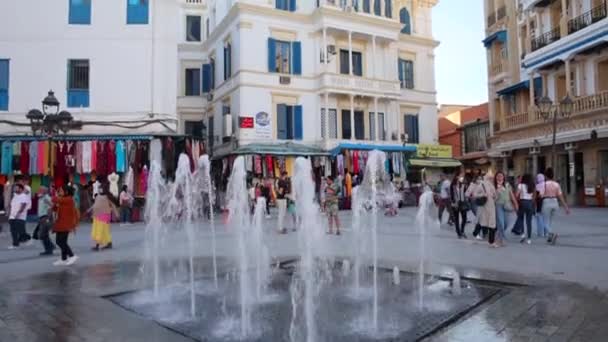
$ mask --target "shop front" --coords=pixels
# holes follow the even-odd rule
[[[433,186],[439,182],[441,174],[451,175],[463,165],[459,160],[453,159],[452,152],[452,146],[448,145],[440,145],[418,144],[416,155],[408,160],[408,181],[413,186],[421,186],[427,184]]]

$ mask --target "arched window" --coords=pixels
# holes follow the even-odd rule
[[[403,25],[403,27],[401,31],[401,33],[406,34],[411,34],[411,23],[409,11],[405,7],[400,10],[400,21]]]

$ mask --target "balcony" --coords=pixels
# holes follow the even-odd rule
[[[605,1],[604,3],[577,17],[568,21],[568,35],[578,31],[599,21],[607,17],[607,5]]]
[[[535,51],[544,47],[554,42],[558,41],[561,37],[560,31],[560,27],[558,26],[543,34],[531,40],[531,51]]]
[[[497,22],[506,17],[506,8],[507,7],[503,6],[499,8],[496,13],[496,20]]]
[[[401,89],[399,81],[372,79],[361,77],[329,73],[326,73],[321,75],[321,85],[322,87],[334,89],[338,91],[353,92],[359,93],[363,91],[372,94],[382,95],[383,94],[387,94],[395,96],[400,96]]]
[[[608,90],[600,93],[575,99],[573,104],[572,117],[593,113],[599,111],[608,110]],[[505,116],[503,121],[500,126],[502,131],[514,130],[523,128],[530,125],[539,124],[543,123],[543,119],[539,112],[534,108],[532,108],[528,111],[522,112]],[[556,104],[553,109],[554,110],[558,109]]]
[[[492,65],[491,68],[491,76],[495,76],[501,74],[506,69],[501,62],[500,64]]]

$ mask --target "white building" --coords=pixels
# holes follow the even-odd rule
[[[8,120],[23,121],[28,109],[39,107],[39,101],[52,88],[61,102],[76,118],[86,121],[150,123],[137,131],[152,133],[200,133],[204,128],[216,152],[224,153],[248,143],[292,140],[329,150],[344,142],[380,145],[401,145],[403,137],[410,143],[437,143],[437,109],[434,75],[434,49],[439,43],[432,39],[431,16],[436,0],[80,0],[39,1],[5,1],[0,4],[0,62],[0,103],[0,115]],[[84,126],[88,132],[126,133],[131,130],[122,127]],[[1,134],[28,132],[25,128],[0,123]],[[2,91],[6,92],[7,106],[2,106]],[[4,82],[2,65],[6,66]]]

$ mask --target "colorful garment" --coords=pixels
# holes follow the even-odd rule
[[[37,160],[38,156],[38,141],[31,141],[29,145],[29,149],[28,153],[29,157],[29,168],[28,173],[31,175],[39,174],[38,169],[38,164]]]
[[[38,173],[42,175],[46,175],[48,171],[48,142],[46,141],[41,141],[37,143],[38,152],[37,150],[37,155],[38,157],[36,161],[37,165],[37,169]]]
[[[97,173],[97,141],[91,141],[91,161],[90,159],[91,167],[91,172],[94,171]]]
[[[101,246],[105,246],[109,244],[112,240],[111,232],[110,227],[111,218],[111,214],[107,213],[108,214],[100,214],[93,217],[93,221],[92,225],[91,236],[92,240],[97,244]]]
[[[5,175],[9,175],[13,174],[13,144],[8,141],[4,141],[2,144],[0,173]]]
[[[19,168],[21,174],[28,174],[29,172],[29,166],[30,162],[29,153],[29,142],[22,142],[20,147],[20,151]]]
[[[126,158],[126,146],[124,141],[117,141],[116,144],[116,171],[120,173],[124,173],[126,170],[127,159]]]
[[[106,143],[106,156],[107,160],[106,162],[107,174],[111,174],[116,172],[116,142],[111,140]]]
[[[162,154],[162,141],[159,139],[153,139],[150,144],[150,160],[152,161],[156,161],[160,164],[162,164],[163,157]]]
[[[254,157],[254,173],[258,175],[259,175],[263,173],[262,166],[262,157],[258,155],[257,155],[255,156]]]

